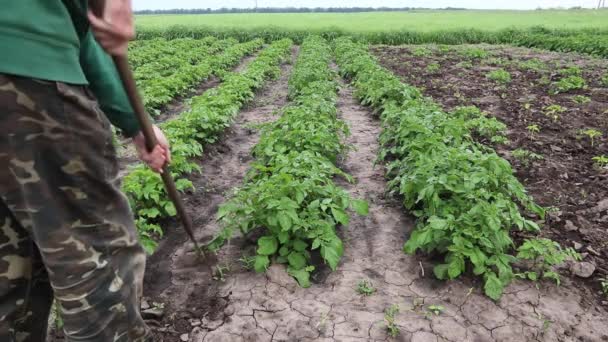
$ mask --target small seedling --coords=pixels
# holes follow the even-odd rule
[[[215,273],[214,271],[213,279],[217,281],[225,282],[225,277],[226,273],[230,271],[230,269],[227,265],[223,266],[221,265],[217,265],[215,268]]]
[[[545,113],[544,111],[545,116],[552,118],[553,121],[556,122],[560,119],[560,114],[566,111],[566,108],[563,107],[559,105],[552,105],[545,107]]]
[[[538,133],[540,132],[540,128],[537,124],[533,124],[526,127],[526,128],[532,137]]]
[[[505,85],[511,82],[511,74],[507,71],[503,69],[499,69],[489,72],[486,76],[487,78],[501,84]]]
[[[427,312],[426,314],[427,318],[433,315],[438,316],[446,309],[443,306],[439,305],[431,305],[427,307]]]
[[[600,278],[600,283],[602,290],[603,294],[607,295],[608,297],[608,278]]]
[[[602,136],[602,132],[598,130],[594,129],[582,129],[578,131],[579,135],[586,136],[590,139],[591,145],[593,147],[595,142],[595,138],[601,137]]]
[[[602,156],[596,156],[591,159],[595,162],[595,163],[597,167],[602,168],[607,168],[608,166],[608,157],[604,155],[600,155]]]
[[[511,152],[513,156],[513,157],[520,161],[525,167],[529,166],[530,162],[537,160],[542,160],[543,156],[535,153],[525,149],[519,148]]]
[[[363,280],[358,283],[357,290],[357,292],[362,295],[369,296],[370,296],[376,292],[376,290],[371,282],[367,280]]]
[[[434,62],[427,65],[426,70],[429,73],[435,73],[439,71],[440,69],[440,64],[436,62]]]
[[[572,98],[575,103],[580,104],[586,104],[590,102],[591,100],[589,97],[581,95],[576,95]]]
[[[400,310],[398,305],[397,304],[393,304],[393,305],[385,310],[385,314],[384,316],[386,323],[386,327],[390,336],[394,338],[398,336],[400,332],[400,330],[398,326],[397,326],[395,322],[395,318],[396,314],[398,314]]]

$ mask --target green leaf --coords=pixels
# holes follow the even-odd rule
[[[555,281],[558,286],[561,284],[560,275],[553,271],[548,271],[543,273],[543,278],[547,279],[551,279]]]
[[[367,216],[369,212],[369,205],[367,201],[361,200],[354,200],[350,203],[353,209],[358,214],[363,216]]]
[[[177,212],[175,207],[173,203],[172,202],[168,202],[164,207],[165,210],[169,216],[173,217],[177,215]]]
[[[499,300],[502,295],[504,287],[502,283],[496,275],[495,273],[491,272],[486,277],[485,285],[484,286],[484,290],[486,295],[494,300]]]
[[[448,275],[450,279],[453,279],[459,276],[465,269],[465,263],[463,258],[459,257],[454,257],[450,262],[448,266]]]
[[[315,250],[320,247],[321,243],[321,240],[319,238],[315,238],[313,241],[311,248],[311,250]]]
[[[295,240],[293,243],[293,249],[299,252],[303,252],[308,246],[309,245],[305,242],[301,240]]]
[[[288,259],[290,266],[294,268],[295,269],[301,269],[305,267],[307,262],[305,256],[301,253],[297,252],[293,252],[289,254]]]
[[[288,270],[288,274],[295,278],[298,282],[301,287],[306,288],[310,287],[311,286],[310,279],[310,273],[305,269],[293,269],[292,267],[288,267],[287,272]]]
[[[286,244],[289,239],[289,232],[281,231],[278,235],[278,239],[281,244]]]
[[[335,237],[327,243],[322,245],[320,251],[321,255],[333,271],[335,271],[341,257],[343,253],[343,248],[342,241],[337,237]]]
[[[255,257],[254,270],[258,273],[262,273],[266,271],[270,263],[270,260],[268,256],[264,255],[258,255]]]
[[[290,252],[289,248],[288,248],[285,246],[284,246],[279,249],[279,255],[282,256],[286,257]]]
[[[261,237],[258,241],[258,246],[257,253],[260,255],[272,255],[277,252],[278,248],[278,242],[276,238],[272,236],[263,236],[265,237]]]
[[[448,265],[446,264],[439,264],[441,265],[436,265],[433,270],[435,275],[438,279],[444,280],[447,279],[448,275]]]
[[[277,215],[277,217],[278,219],[282,230],[287,231],[291,228],[292,224],[291,218],[285,214],[281,212]]]
[[[331,209],[333,216],[338,223],[340,223],[345,226],[348,225],[349,221],[349,217],[348,216],[343,210],[337,208],[333,208],[333,206]]]

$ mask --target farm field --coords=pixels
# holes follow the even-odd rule
[[[523,28],[538,26],[554,29],[607,28],[608,11],[582,10],[573,11],[559,10],[527,11],[500,11],[492,10],[442,11],[438,10],[428,11],[417,10],[405,12],[338,13],[324,13],[238,14],[188,15],[141,15],[136,18],[136,23],[141,29],[156,28],[163,28],[173,25],[181,25],[193,28],[200,26],[208,26],[216,29],[227,28],[237,28],[243,30],[264,27],[275,27],[283,29],[309,30],[338,29],[353,32],[360,32],[396,30],[429,31],[463,29],[496,30],[514,27]]]
[[[129,50],[131,63],[148,111],[172,142],[172,172],[194,224],[196,238],[206,245],[205,260],[198,260],[157,175],[140,164],[127,142],[117,138],[123,187],[135,215],[141,242],[149,252],[141,310],[158,341],[608,341],[608,61],[594,53],[569,53],[506,45],[472,44],[378,45],[340,35],[329,39],[310,34],[255,38],[255,31],[232,37],[223,32],[202,38],[188,31],[161,30],[134,42]],[[576,33],[601,44],[603,33]],[[51,341],[62,341],[61,333],[53,332]]]

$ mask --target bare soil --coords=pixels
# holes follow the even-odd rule
[[[513,164],[519,178],[539,204],[553,209],[540,235],[558,241],[565,247],[576,247],[586,260],[597,266],[594,276],[586,281],[578,278],[577,282],[586,283],[598,302],[607,304],[608,297],[601,292],[599,278],[608,278],[608,170],[597,167],[591,158],[608,154],[608,89],[600,83],[601,76],[608,71],[608,61],[574,54],[564,54],[520,48],[481,45],[469,46],[443,51],[433,46],[422,46],[433,53],[420,57],[420,46],[376,47],[372,49],[383,65],[403,78],[405,82],[419,87],[448,111],[462,105],[474,105],[507,124],[510,144],[496,148],[499,153]],[[589,88],[556,95],[550,95],[550,83],[560,79],[559,71],[572,66],[580,67]],[[511,73],[512,81],[504,86],[486,77],[488,73],[501,68]],[[543,159],[534,161],[519,160],[511,153],[517,149],[525,149],[541,155]],[[463,56],[462,51],[471,48],[487,50],[490,55],[485,58],[472,60]],[[545,66],[544,70],[536,71],[524,69],[520,63],[538,58]],[[592,147],[591,140],[579,131],[591,128],[601,131],[603,135],[595,140]],[[565,110],[555,118],[546,114],[550,105],[559,105]],[[575,94],[589,97],[590,103],[579,104],[574,101]],[[540,132],[530,133],[529,125],[538,125]],[[428,66],[435,63],[441,67],[438,71],[429,70]]]

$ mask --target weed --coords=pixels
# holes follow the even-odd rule
[[[441,53],[445,54],[451,52],[452,48],[448,45],[440,45],[438,48]]]
[[[538,84],[542,86],[550,85],[551,81],[549,77],[545,75],[546,76],[542,76],[538,81]]]
[[[526,239],[522,245],[516,250],[518,251],[517,258],[524,260],[529,260],[533,262],[528,271],[515,274],[519,278],[535,281],[539,280],[541,277],[545,279],[551,279],[555,281],[558,286],[560,283],[560,277],[553,269],[554,266],[562,264],[568,257],[579,261],[583,258],[574,249],[570,248],[562,249],[558,243],[549,239],[541,238],[535,238],[533,239]]]
[[[503,69],[498,69],[488,73],[486,76],[489,79],[501,84],[505,85],[511,82],[511,74],[507,71]]]
[[[608,157],[604,155],[600,155],[602,156],[596,156],[591,159],[595,162],[595,163],[597,167],[602,168],[607,168],[608,166]]]
[[[576,95],[572,97],[572,99],[575,103],[580,104],[586,104],[592,101],[591,100],[589,97],[581,95]]]
[[[607,87],[608,87],[608,72],[606,72],[602,77],[600,82],[602,86]]]
[[[578,131],[578,134],[581,136],[587,136],[590,140],[591,145],[593,148],[595,141],[595,139],[602,136],[602,132],[598,130],[594,129],[582,129]]]
[[[472,69],[473,67],[473,65],[471,61],[463,61],[456,64],[456,67],[466,69]]]
[[[485,60],[485,64],[489,65],[504,66],[508,65],[509,63],[508,59],[497,57],[495,58],[489,58]]]
[[[522,62],[519,63],[519,67],[525,70],[529,70],[538,72],[539,71],[545,70],[548,68],[546,64],[539,59],[535,58]]]
[[[426,57],[432,55],[432,51],[429,49],[425,47],[417,47],[412,51],[412,55],[413,55],[416,57]]]
[[[543,156],[535,153],[525,149],[519,148],[511,152],[513,156],[513,157],[520,161],[524,166],[528,167],[530,163],[531,162],[537,160],[542,160]]]
[[[528,131],[531,137],[533,137],[538,133],[540,132],[540,127],[536,124],[530,124],[532,125],[528,125],[526,128]]]
[[[486,58],[489,54],[489,52],[479,48],[462,48],[464,49],[460,50],[460,54],[465,57],[471,59],[481,59]]]
[[[428,318],[429,317],[433,315],[438,316],[446,309],[443,306],[439,305],[429,305],[427,308],[425,316]]]
[[[586,81],[582,77],[578,76],[568,76],[563,78],[558,81],[553,83],[552,86],[551,94],[556,95],[556,94],[568,92],[572,90],[585,89],[587,86]]]
[[[393,305],[385,310],[385,314],[384,316],[386,323],[386,327],[390,336],[394,338],[398,336],[400,334],[400,330],[398,326],[396,325],[395,321],[395,317],[399,312],[400,310],[398,305],[397,304],[393,304]]]
[[[434,62],[427,65],[426,70],[429,73],[435,73],[439,71],[441,67],[440,68],[440,64],[436,62]]]
[[[230,269],[228,265],[217,265],[215,268],[213,278],[214,280],[224,282],[226,273],[230,271]]]
[[[254,269],[255,261],[255,256],[243,256],[238,260],[242,263],[241,264],[245,269],[250,270]]]
[[[560,74],[564,76],[582,76],[582,70],[577,66],[572,66],[568,68],[560,70],[559,73]]]
[[[608,296],[608,278],[600,278],[600,285],[603,293]]]
[[[555,122],[559,121],[559,120],[561,116],[559,115],[567,110],[563,107],[559,105],[555,104],[556,105],[551,105],[544,108],[544,112],[545,116],[549,117]]]
[[[369,296],[370,296],[376,292],[376,290],[370,280],[363,280],[358,283],[357,288],[357,292],[362,295]]]

